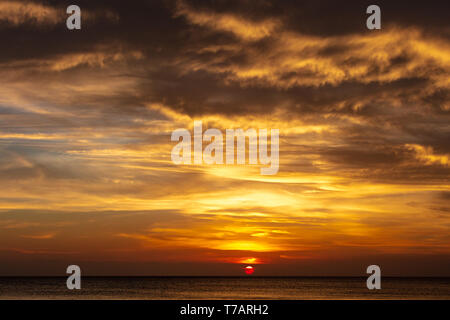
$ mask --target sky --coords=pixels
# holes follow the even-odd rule
[[[254,265],[256,275],[365,275],[367,265],[379,264],[383,275],[408,276],[450,276],[450,32],[449,1],[380,1],[382,30],[367,30],[366,25],[368,1],[190,1],[130,1],[108,0],[46,1],[0,0],[0,275],[64,275],[68,264],[78,264],[86,275],[244,275],[243,266]],[[275,175],[260,175],[260,165],[175,165],[171,159],[171,133],[180,127],[192,131],[194,120],[201,120],[205,128],[279,129],[279,172]],[[66,7],[77,3],[82,13],[82,30],[66,29]]]

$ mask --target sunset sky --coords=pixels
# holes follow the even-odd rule
[[[368,265],[379,264],[383,275],[450,276],[450,1],[146,1],[101,0],[51,1],[0,0],[0,275],[64,275],[68,264],[78,264],[86,275],[243,275],[245,265],[255,266],[255,275],[364,275]],[[192,131],[194,119],[203,121],[204,128],[280,129],[280,165],[277,175],[260,175],[260,165],[174,165],[171,159],[171,133],[180,127]],[[70,32],[66,27],[66,7],[72,3],[81,6],[82,30]],[[366,7],[374,2],[382,8],[382,30],[366,29]]]

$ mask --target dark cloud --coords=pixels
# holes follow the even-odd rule
[[[143,112],[141,106],[146,102],[162,102],[173,108],[190,114],[271,112],[276,107],[287,106],[301,112],[353,112],[354,106],[363,97],[368,100],[381,95],[409,96],[411,92],[424,86],[429,79],[407,76],[381,83],[376,81],[367,83],[352,79],[344,80],[337,84],[305,85],[300,84],[287,89],[271,84],[258,84],[249,79],[247,83],[240,80],[226,80],[233,68],[245,69],[261,56],[277,47],[277,31],[268,37],[244,46],[227,32],[207,30],[191,23],[182,15],[176,15],[178,1],[137,1],[125,4],[120,1],[80,1],[79,5],[88,12],[109,11],[116,13],[119,19],[107,20],[100,18],[92,20],[79,32],[69,32],[62,23],[43,28],[36,26],[31,30],[29,26],[5,26],[0,29],[0,37],[8,44],[0,54],[0,62],[7,63],[20,60],[46,59],[53,60],[68,54],[82,54],[93,52],[103,54],[136,51],[143,53],[143,59],[136,61],[127,61],[132,74],[124,75],[135,79],[139,85],[135,92],[112,92],[108,95],[94,93],[85,98],[77,96],[78,108],[90,105],[92,101],[100,100],[116,106],[118,112],[136,108],[137,112]],[[324,38],[350,33],[364,33],[364,10],[366,3],[359,1],[340,3],[333,1],[252,2],[246,1],[184,1],[190,10],[216,14],[230,14],[257,22],[269,18],[280,19],[283,31],[317,35]],[[421,2],[400,1],[382,3],[384,20],[394,24],[414,24],[424,30],[435,25],[444,26],[449,25],[440,20],[446,11],[447,2],[435,1],[432,5]],[[362,67],[364,63],[361,57],[352,56],[353,45],[334,42],[310,53],[313,55],[333,58],[344,54],[347,58],[338,63],[345,68]],[[368,77],[381,76],[403,66],[413,59],[405,52],[391,57],[387,64],[369,64]],[[442,105],[448,102],[448,94],[441,88],[420,96],[424,104],[430,104],[443,113]],[[280,74],[280,80],[286,82],[317,77],[311,69],[287,70]],[[65,71],[57,78],[53,71],[47,76],[49,81],[62,81],[66,77],[72,78],[79,67],[89,66],[87,61]],[[61,1],[46,1],[41,3],[63,10],[67,2]],[[42,78],[42,71],[36,72],[27,71],[25,76]],[[212,46],[224,46],[213,52],[205,52],[200,49]],[[229,51],[226,45],[243,46]],[[203,65],[200,69],[192,71],[192,65]],[[306,47],[304,54],[305,59],[309,56]],[[223,68],[224,72],[210,71]],[[336,104],[345,105],[337,109]],[[27,69],[22,65],[19,70]]]

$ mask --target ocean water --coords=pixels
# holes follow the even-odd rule
[[[258,299],[281,299],[285,300],[298,299],[423,299],[441,299],[450,300],[450,278],[382,278],[381,290],[367,290],[366,285],[366,278],[346,277],[86,277],[82,278],[82,290],[67,290],[65,277],[0,277],[0,299],[140,299],[176,300],[227,299],[237,300]]]

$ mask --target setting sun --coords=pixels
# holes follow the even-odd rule
[[[254,267],[250,266],[247,266],[243,269],[245,269],[245,273],[248,275],[250,275],[254,273]]]

